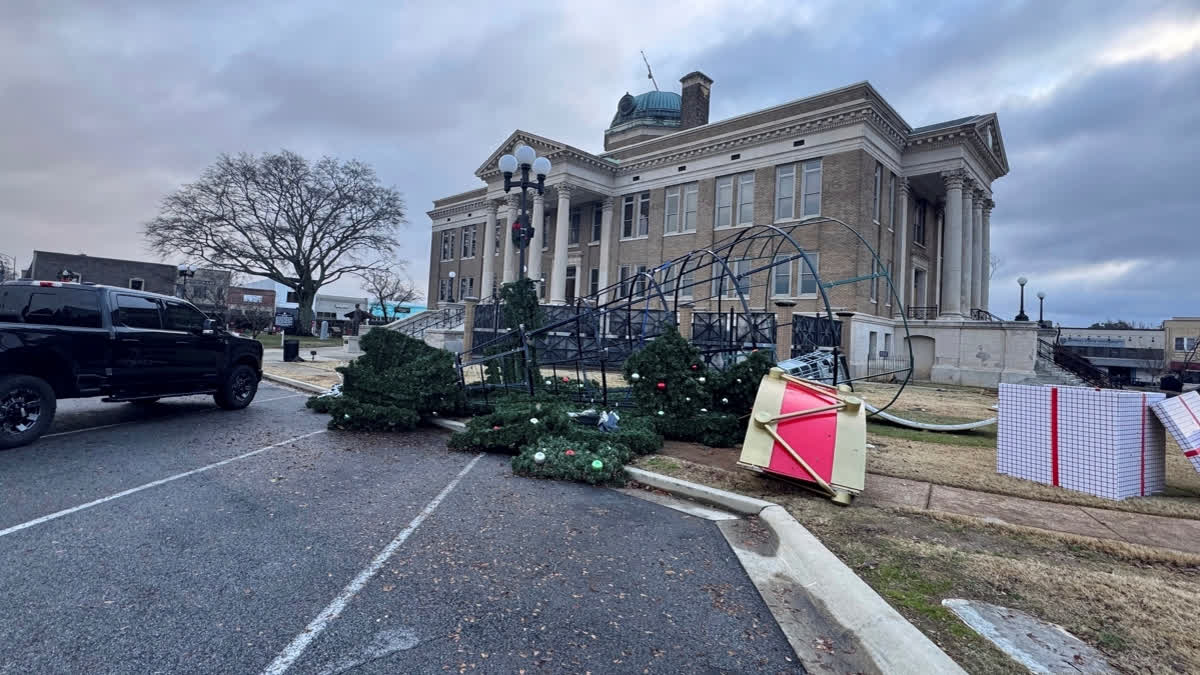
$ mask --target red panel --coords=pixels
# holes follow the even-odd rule
[[[777,428],[779,434],[798,455],[804,459],[821,478],[827,482],[831,480],[837,424],[837,410],[825,412],[781,422]],[[821,407],[837,402],[835,396],[819,394],[789,382],[784,394],[781,413],[785,413]],[[815,483],[806,470],[794,460],[788,452],[776,442],[773,447],[768,471],[797,479]]]

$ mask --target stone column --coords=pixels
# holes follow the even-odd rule
[[[970,311],[974,308],[971,304],[972,270],[973,230],[972,220],[973,216],[973,207],[974,181],[970,179],[965,179],[962,192],[961,225],[962,236],[961,247],[961,272],[960,276],[961,282],[959,290],[962,316],[970,318]]]
[[[518,254],[517,245],[513,243],[512,228],[517,221],[519,199],[518,195],[509,195],[507,199],[508,209],[508,226],[502,234],[504,245],[502,283],[509,283],[516,280],[516,271]]]
[[[569,223],[571,186],[565,183],[557,186],[558,204],[557,208],[556,227],[554,242],[550,300],[551,304],[566,304],[566,279]]]
[[[982,255],[982,213],[984,206],[985,193],[981,189],[976,191],[973,202],[972,225],[972,264],[971,307],[982,309],[982,288],[984,276],[986,272],[986,265]]]
[[[602,203],[601,237],[599,247],[599,288],[604,289],[610,284],[609,273],[611,250],[613,245],[612,232],[612,225],[614,206],[614,198],[606,197]],[[608,292],[601,291],[598,303],[602,304],[608,300]]]
[[[942,174],[946,190],[946,204],[944,218],[944,237],[943,260],[940,278],[941,284],[939,318],[962,319],[961,298],[960,292],[962,277],[963,210],[963,176],[961,170]]]
[[[463,360],[469,360],[473,345],[473,338],[476,309],[479,299],[473,296],[463,297],[464,309],[463,338],[461,355]]]
[[[495,261],[495,236],[498,219],[497,217],[498,205],[495,200],[487,200],[486,208],[487,219],[484,229],[483,256],[480,290],[480,298],[489,298],[493,293],[493,281]]]
[[[678,331],[683,338],[690,340],[692,332],[692,325],[694,308],[691,303],[681,303],[677,308],[676,318]]]
[[[533,240],[529,242],[527,251],[528,259],[528,278],[535,280],[539,293],[538,297],[541,298],[541,286],[539,280],[542,276],[542,252],[540,243],[543,235],[544,219],[544,196],[535,193],[533,200],[532,225],[534,232]]]
[[[981,253],[983,268],[980,297],[981,307],[986,310],[990,310],[989,301],[989,289],[991,272],[990,239],[990,214],[994,206],[994,202],[991,198],[984,200],[983,205],[981,228]]]
[[[908,276],[907,233],[908,235],[907,217],[909,209],[909,197],[910,189],[906,178],[899,177],[897,186],[899,191],[898,218],[893,227],[894,248],[891,275],[893,284],[899,297],[899,301],[893,308],[893,316],[902,317],[907,305]]]

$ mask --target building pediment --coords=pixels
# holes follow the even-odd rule
[[[612,170],[616,168],[616,163],[563,143],[521,130],[516,130],[498,147],[476,171],[475,175],[485,181],[500,175],[497,164],[500,157],[506,154],[513,153],[520,144],[528,145],[534,149],[539,156],[544,156],[554,164],[569,159],[587,165]]]
[[[996,113],[988,113],[949,121],[917,128],[910,132],[904,146],[909,149],[921,150],[953,145],[963,146],[979,160],[989,174],[988,180],[993,180],[1009,173],[1009,166]]]

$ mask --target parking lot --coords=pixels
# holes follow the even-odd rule
[[[64,401],[51,433],[32,446],[0,453],[0,590],[6,609],[0,616],[0,672],[440,673],[445,672],[803,672],[784,637],[714,524],[610,490],[512,477],[505,457],[447,452],[444,433],[430,430],[398,436],[325,432],[326,418],[303,409],[304,395],[264,383],[254,404],[241,412],[221,412],[206,397],[166,400],[149,410],[94,401]]]

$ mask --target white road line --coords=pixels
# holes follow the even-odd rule
[[[135,487],[83,504],[43,516],[24,523],[0,530],[1,537],[92,507],[157,486],[196,474],[220,467],[238,460],[247,458],[286,444],[322,433],[327,430],[320,430],[295,437],[195,469],[181,473]]]
[[[302,654],[310,643],[335,619],[342,613],[348,603],[365,586],[407,539],[455,488],[461,480],[485,454],[481,453],[468,463],[444,489],[430,502],[424,508],[394,540],[387,545],[299,635],[262,671],[262,675],[279,675],[285,672]]]
[[[85,428],[74,430],[43,435],[39,438],[47,438],[56,437],[115,427],[130,424],[137,422],[146,422],[170,418],[167,416],[146,418],[128,420],[116,423]],[[308,396],[308,394],[302,394],[299,393],[267,399],[256,400],[259,403],[263,403],[302,396]],[[216,410],[205,410],[203,411],[186,411],[189,412],[213,412]]]

